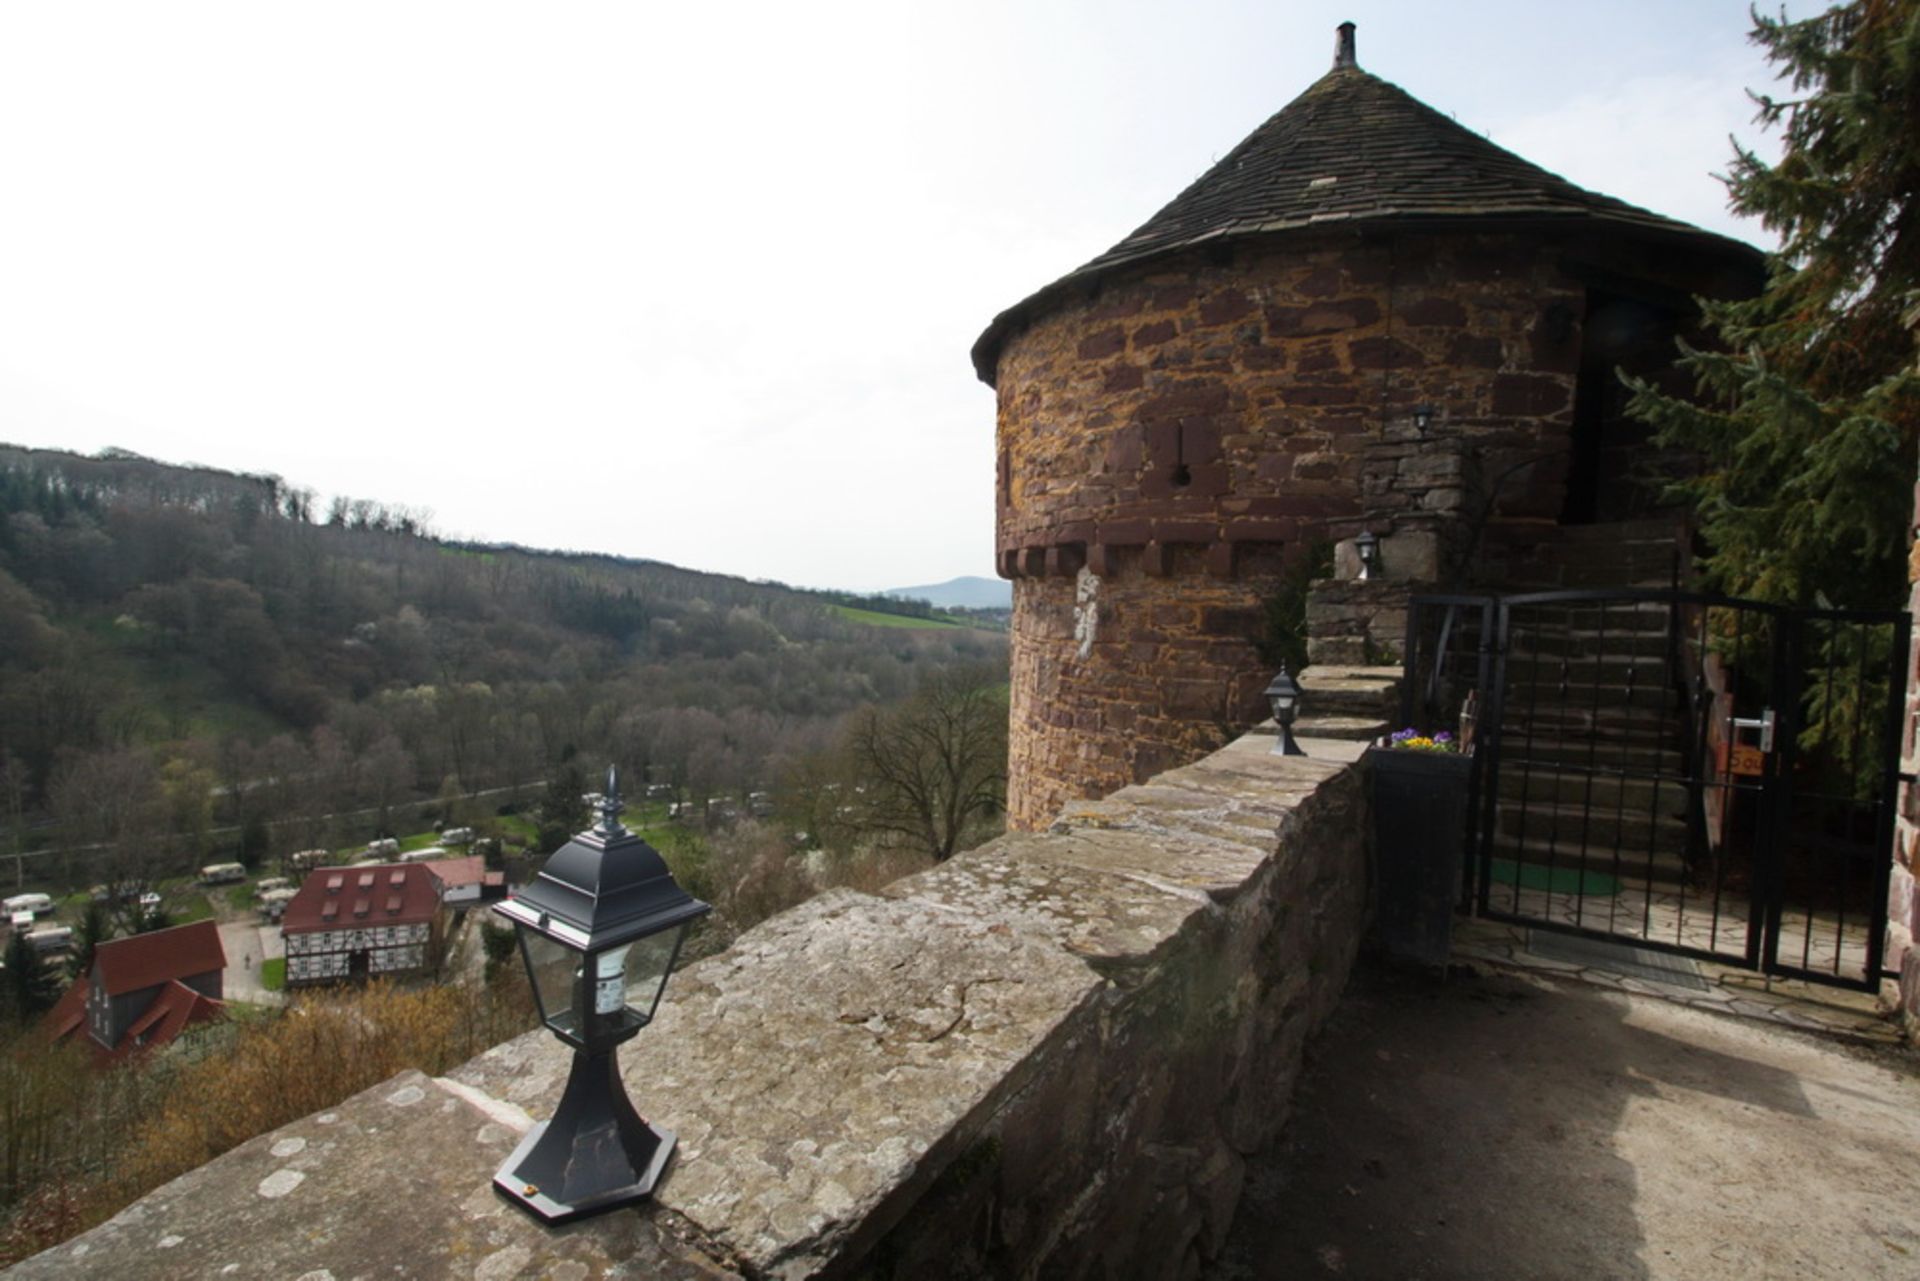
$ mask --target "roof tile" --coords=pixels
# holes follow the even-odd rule
[[[973,347],[976,370],[986,382],[994,382],[1000,345],[1011,332],[1073,287],[1120,268],[1225,239],[1284,232],[1336,222],[1348,224],[1400,220],[1561,220],[1692,239],[1708,249],[1758,258],[1751,247],[1596,192],[1586,190],[1496,145],[1392,84],[1353,66],[1337,66],[1269,119],[1149,220],[1106,252],[996,317]]]
[[[226,968],[226,958],[215,922],[208,920],[116,939],[97,946],[94,963],[109,995],[116,996],[175,980]]]

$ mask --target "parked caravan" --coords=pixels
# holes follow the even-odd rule
[[[69,926],[46,926],[26,934],[29,945],[39,954],[63,952],[70,950],[72,945],[73,931]]]
[[[26,893],[6,898],[0,905],[9,916],[23,911],[37,915],[49,913],[53,910],[53,901],[49,895],[42,893]]]
[[[282,919],[287,905],[299,893],[296,889],[289,887],[268,890],[259,895],[260,910],[269,922],[278,922]]]
[[[330,864],[333,860],[330,851],[323,849],[312,849],[288,854],[283,860],[283,866],[289,873],[303,876],[316,868]]]
[[[241,863],[230,862],[204,866],[200,870],[199,878],[202,884],[208,885],[231,884],[246,880],[246,869]]]

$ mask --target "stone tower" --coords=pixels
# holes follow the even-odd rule
[[[1263,715],[1261,693],[1272,673],[1255,648],[1288,562],[1312,544],[1372,529],[1408,577],[1457,580],[1466,573],[1459,550],[1525,538],[1529,527],[1634,514],[1649,498],[1628,476],[1645,452],[1644,432],[1623,417],[1616,368],[1667,369],[1696,297],[1753,288],[1760,258],[1752,248],[1576,186],[1495,145],[1357,66],[1349,23],[1342,26],[1334,67],[1120,244],[995,317],[972,350],[978,376],[998,391],[997,570],[1015,582],[1009,818],[1017,828],[1044,825],[1067,799],[1103,794],[1206,752]],[[1431,407],[1428,432],[1413,427],[1415,407]]]

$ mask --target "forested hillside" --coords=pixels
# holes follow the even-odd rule
[[[175,859],[263,854],[350,837],[329,815],[371,810],[355,827],[378,831],[388,810],[415,800],[448,800],[544,779],[565,761],[592,773],[610,759],[638,778],[695,798],[774,787],[794,763],[828,749],[848,712],[908,697],[922,673],[966,665],[1004,665],[1004,637],[964,627],[886,628],[862,625],[820,595],[613,557],[448,543],[432,536],[420,512],[343,499],[317,511],[312,493],[272,477],[172,466],[115,451],[94,458],[0,446],[0,823],[9,834],[114,847],[164,844]]]

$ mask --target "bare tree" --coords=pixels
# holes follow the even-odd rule
[[[865,831],[897,837],[924,849],[937,862],[957,853],[970,822],[998,815],[1003,809],[1007,766],[1007,706],[1000,674],[984,667],[939,670],[924,678],[913,695],[902,703],[857,714],[850,727],[846,747],[856,781],[856,824]]]
[[[165,800],[158,771],[146,753],[125,748],[84,754],[70,759],[53,781],[51,802],[65,840],[72,846],[89,847],[107,886],[111,907],[138,915],[140,898],[160,876],[179,868],[169,867]],[[126,925],[130,930],[137,921],[130,917]]]

